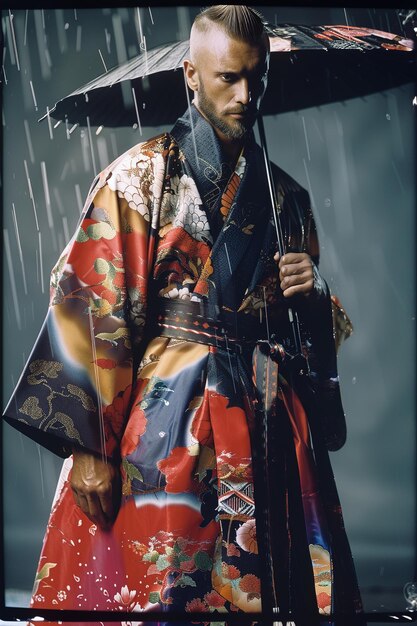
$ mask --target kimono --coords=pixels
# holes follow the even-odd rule
[[[293,365],[287,306],[280,292],[277,265],[274,259],[276,237],[262,154],[253,137],[249,137],[233,171],[229,168],[212,126],[193,107],[169,132],[133,147],[98,176],[90,192],[76,232],[52,272],[50,308],[43,327],[4,418],[14,426],[66,459],[49,519],[30,605],[36,608],[129,611],[138,624],[138,611],[170,611],[213,612],[216,623],[228,611],[257,612],[263,610],[357,613],[362,608],[327,449],[341,447],[345,435],[337,375],[331,302],[328,290],[301,300],[299,310],[304,352],[308,353],[309,376]],[[69,483],[72,444],[120,462],[123,500],[111,531],[103,531],[88,520],[74,502]],[[307,192],[275,165],[273,171],[287,249],[308,252],[317,267],[319,248]]]

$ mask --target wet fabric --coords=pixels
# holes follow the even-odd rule
[[[176,124],[173,131],[136,146],[100,174],[88,199],[77,231],[51,274],[51,309],[7,413],[7,420],[63,457],[74,443],[103,456],[120,456],[123,485],[122,505],[112,531],[104,532],[91,523],[75,505],[68,479],[72,459],[66,461],[48,524],[33,593],[32,606],[42,608],[106,610],[211,611],[220,613],[230,611],[259,611],[263,608],[359,611],[361,607],[352,561],[313,393],[305,396],[304,404],[313,398],[308,415],[290,370],[286,371],[264,349],[273,334],[285,343],[287,334],[286,308],[279,293],[277,267],[273,259],[276,241],[260,151],[251,136],[234,168],[227,163],[211,126],[195,110]],[[154,304],[159,298],[201,303],[207,315],[228,319],[235,337],[240,337],[245,325],[258,340],[250,350],[236,351],[224,346],[153,334]],[[275,168],[277,192],[283,212],[288,247],[306,252],[318,263],[318,242],[307,194],[287,174]],[[318,304],[313,299],[303,312],[305,328],[317,305],[331,314],[329,294]],[[330,377],[337,380],[334,355]]]

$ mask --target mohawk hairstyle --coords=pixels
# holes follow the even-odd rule
[[[265,32],[263,23],[263,19],[260,13],[250,7],[242,5],[214,5],[205,9],[197,15],[194,21],[194,26],[201,32],[206,32],[209,27],[208,21],[222,28],[230,37],[245,41],[251,44],[258,44]]]

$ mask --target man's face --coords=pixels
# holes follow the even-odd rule
[[[195,95],[196,104],[201,112],[213,126],[221,139],[227,141],[241,140],[253,126],[266,88],[269,57],[266,47],[263,43],[256,46],[230,37],[221,29],[214,27],[204,34],[203,43],[199,46],[195,64],[198,86]]]

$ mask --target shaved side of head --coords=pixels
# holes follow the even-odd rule
[[[197,65],[205,46],[206,38],[207,33],[212,29],[220,29],[230,37],[247,43],[254,46],[264,46],[267,52],[269,49],[269,39],[265,32],[261,15],[256,11],[250,7],[239,5],[215,5],[205,9],[199,14],[195,18],[191,31],[190,38],[190,53],[191,61]]]

